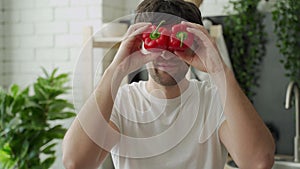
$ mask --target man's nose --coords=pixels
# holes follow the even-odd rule
[[[165,60],[169,60],[173,58],[174,56],[175,55],[170,52],[166,50],[163,50],[160,56]]]

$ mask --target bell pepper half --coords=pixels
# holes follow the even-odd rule
[[[182,24],[177,24],[173,26],[172,25],[172,29],[170,37],[169,48],[167,48],[171,51],[184,51],[188,48],[192,48],[191,47],[193,44],[194,39],[194,35],[191,33],[187,31],[187,26]]]
[[[144,48],[148,50],[166,49],[168,48],[170,32],[169,30],[160,26],[165,22],[164,20],[160,22],[158,26],[152,25],[142,34],[142,38],[144,43]]]

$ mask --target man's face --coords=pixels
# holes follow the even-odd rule
[[[148,69],[149,73],[153,80],[157,83],[164,86],[171,86],[175,85],[181,81],[183,79],[184,79],[189,67],[186,63],[181,60],[174,54],[168,51],[163,51],[161,55],[157,59],[150,63],[149,62]]]

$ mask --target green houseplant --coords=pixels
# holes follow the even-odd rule
[[[266,35],[263,24],[264,14],[258,12],[256,7],[259,1],[260,0],[230,0],[229,2],[233,9],[233,13],[228,12],[229,16],[225,18],[224,23],[224,31],[228,44],[230,44],[228,50],[231,57],[232,64],[237,80],[247,96],[251,100],[253,100],[253,96],[255,95],[254,88],[260,84],[258,83],[260,68],[260,64],[266,52],[265,45],[266,39]]]
[[[19,86],[14,83],[7,92],[2,89],[0,91],[0,169],[48,169],[54,162],[56,158],[54,148],[57,144],[59,139],[62,139],[66,131],[64,127],[55,120],[66,119],[75,116],[73,105],[61,97],[64,94],[68,91],[69,87],[65,86],[65,85],[68,80],[68,74],[57,74],[57,68],[50,75],[43,69],[45,77],[39,77],[32,86],[34,92],[30,92],[31,86],[26,87],[23,91]],[[40,158],[44,155],[44,159]]]
[[[277,41],[277,45],[281,54],[282,58],[280,58],[280,62],[283,64],[286,71],[286,76],[290,78],[291,81],[294,81],[300,84],[300,17],[299,13],[300,9],[300,0],[286,0],[284,1],[278,1],[275,5],[274,9],[272,12],[273,19],[275,26],[275,33],[278,39]]]

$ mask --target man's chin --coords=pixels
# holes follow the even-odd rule
[[[178,77],[175,75],[173,76],[168,73],[168,72],[163,71],[159,70],[161,71],[156,71],[155,75],[151,75],[152,79],[154,79],[155,82],[163,86],[174,86],[178,84],[185,76],[182,76]]]

